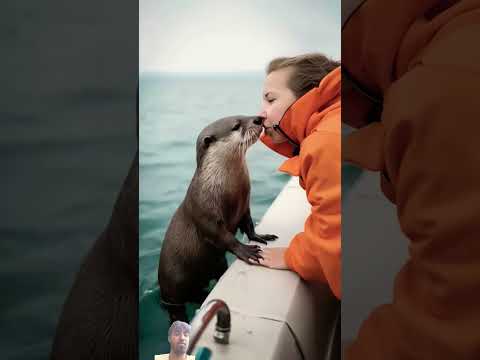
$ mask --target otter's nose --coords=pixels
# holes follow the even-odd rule
[[[261,116],[257,116],[256,118],[255,116],[253,123],[256,125],[262,125],[265,118]]]

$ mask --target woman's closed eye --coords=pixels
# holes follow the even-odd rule
[[[264,100],[268,103],[271,104],[276,99],[272,96],[274,95],[270,92],[266,92],[263,96]]]

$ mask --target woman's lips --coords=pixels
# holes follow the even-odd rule
[[[272,137],[271,136],[272,132],[272,128],[264,128],[264,131],[265,135]]]

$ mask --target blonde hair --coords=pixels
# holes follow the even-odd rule
[[[329,73],[340,65],[340,61],[335,61],[320,53],[312,53],[291,57],[279,57],[272,60],[267,66],[266,71],[267,75],[274,71],[285,68],[290,67],[293,69],[287,85],[292,91],[297,98],[299,98],[313,88],[318,86],[319,82]]]

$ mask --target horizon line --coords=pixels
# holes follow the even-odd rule
[[[263,69],[254,69],[250,70],[222,70],[216,71],[194,70],[147,70],[139,71],[139,75],[154,74],[200,74],[198,75],[207,74],[231,74],[260,73],[264,74],[265,70]]]

